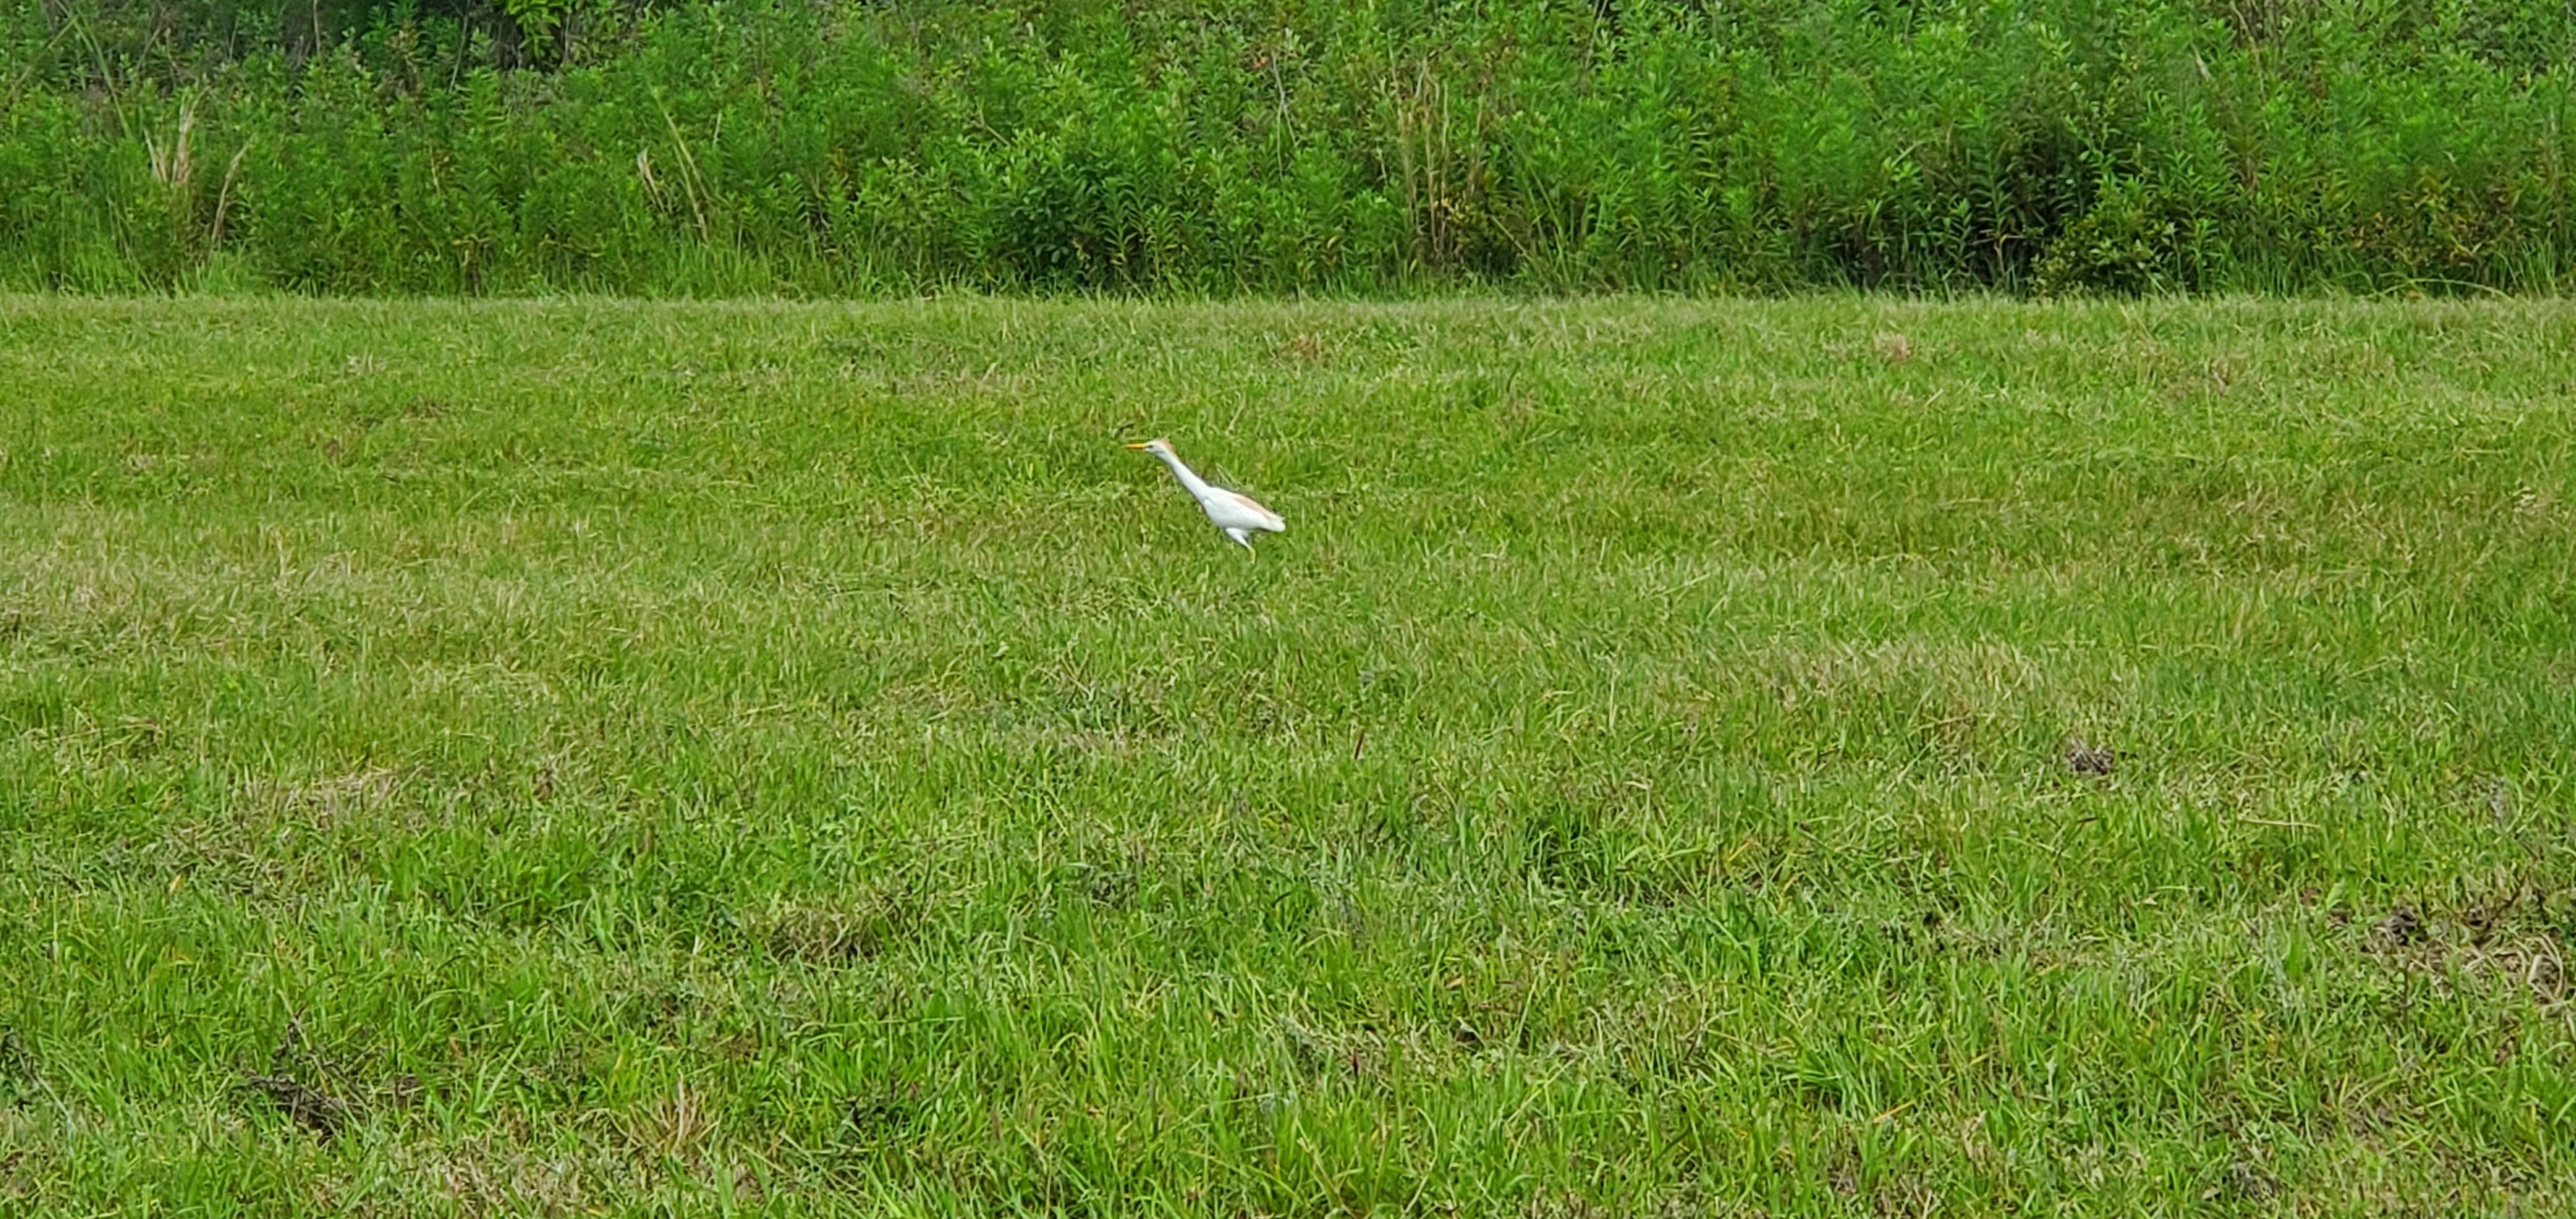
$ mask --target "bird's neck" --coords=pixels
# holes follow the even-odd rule
[[[1157,454],[1171,469],[1181,483],[1195,495],[1204,496],[1210,493],[1212,488],[1178,459],[1176,454],[1166,452]]]

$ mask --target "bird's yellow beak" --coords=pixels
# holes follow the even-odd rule
[[[1142,450],[1148,447],[1148,443],[1130,443],[1123,446],[1127,449],[1132,450]]]

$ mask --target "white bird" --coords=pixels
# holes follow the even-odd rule
[[[1250,550],[1250,535],[1255,532],[1284,532],[1285,524],[1281,517],[1247,496],[1208,484],[1179,460],[1168,439],[1156,438],[1145,442],[1126,445],[1128,449],[1142,451],[1161,459],[1199,503],[1210,520],[1232,540]]]

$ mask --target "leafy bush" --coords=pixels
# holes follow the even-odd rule
[[[2554,290],[2570,269],[2568,69],[2576,37],[2561,0],[2466,0],[2436,7],[2353,0],[1771,0],[1721,5],[1628,0],[1115,6],[1084,0],[637,4],[627,0],[255,0],[156,8],[134,0],[19,1],[0,21],[14,71],[0,125],[0,280],[21,286],[170,289],[225,276],[318,292],[876,292],[954,283],[1004,289],[1216,292],[1393,289],[1473,281],[1556,289],[1782,289],[1822,284],[2104,292],[2392,285]]]

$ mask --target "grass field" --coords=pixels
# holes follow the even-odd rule
[[[2576,307],[2561,303],[1446,302],[1414,305],[365,303],[8,299],[0,316],[0,1212],[23,1213],[1513,1214],[2564,1213],[2576,1206],[2576,574]],[[1290,521],[1247,556],[1125,441],[1154,434]]]

